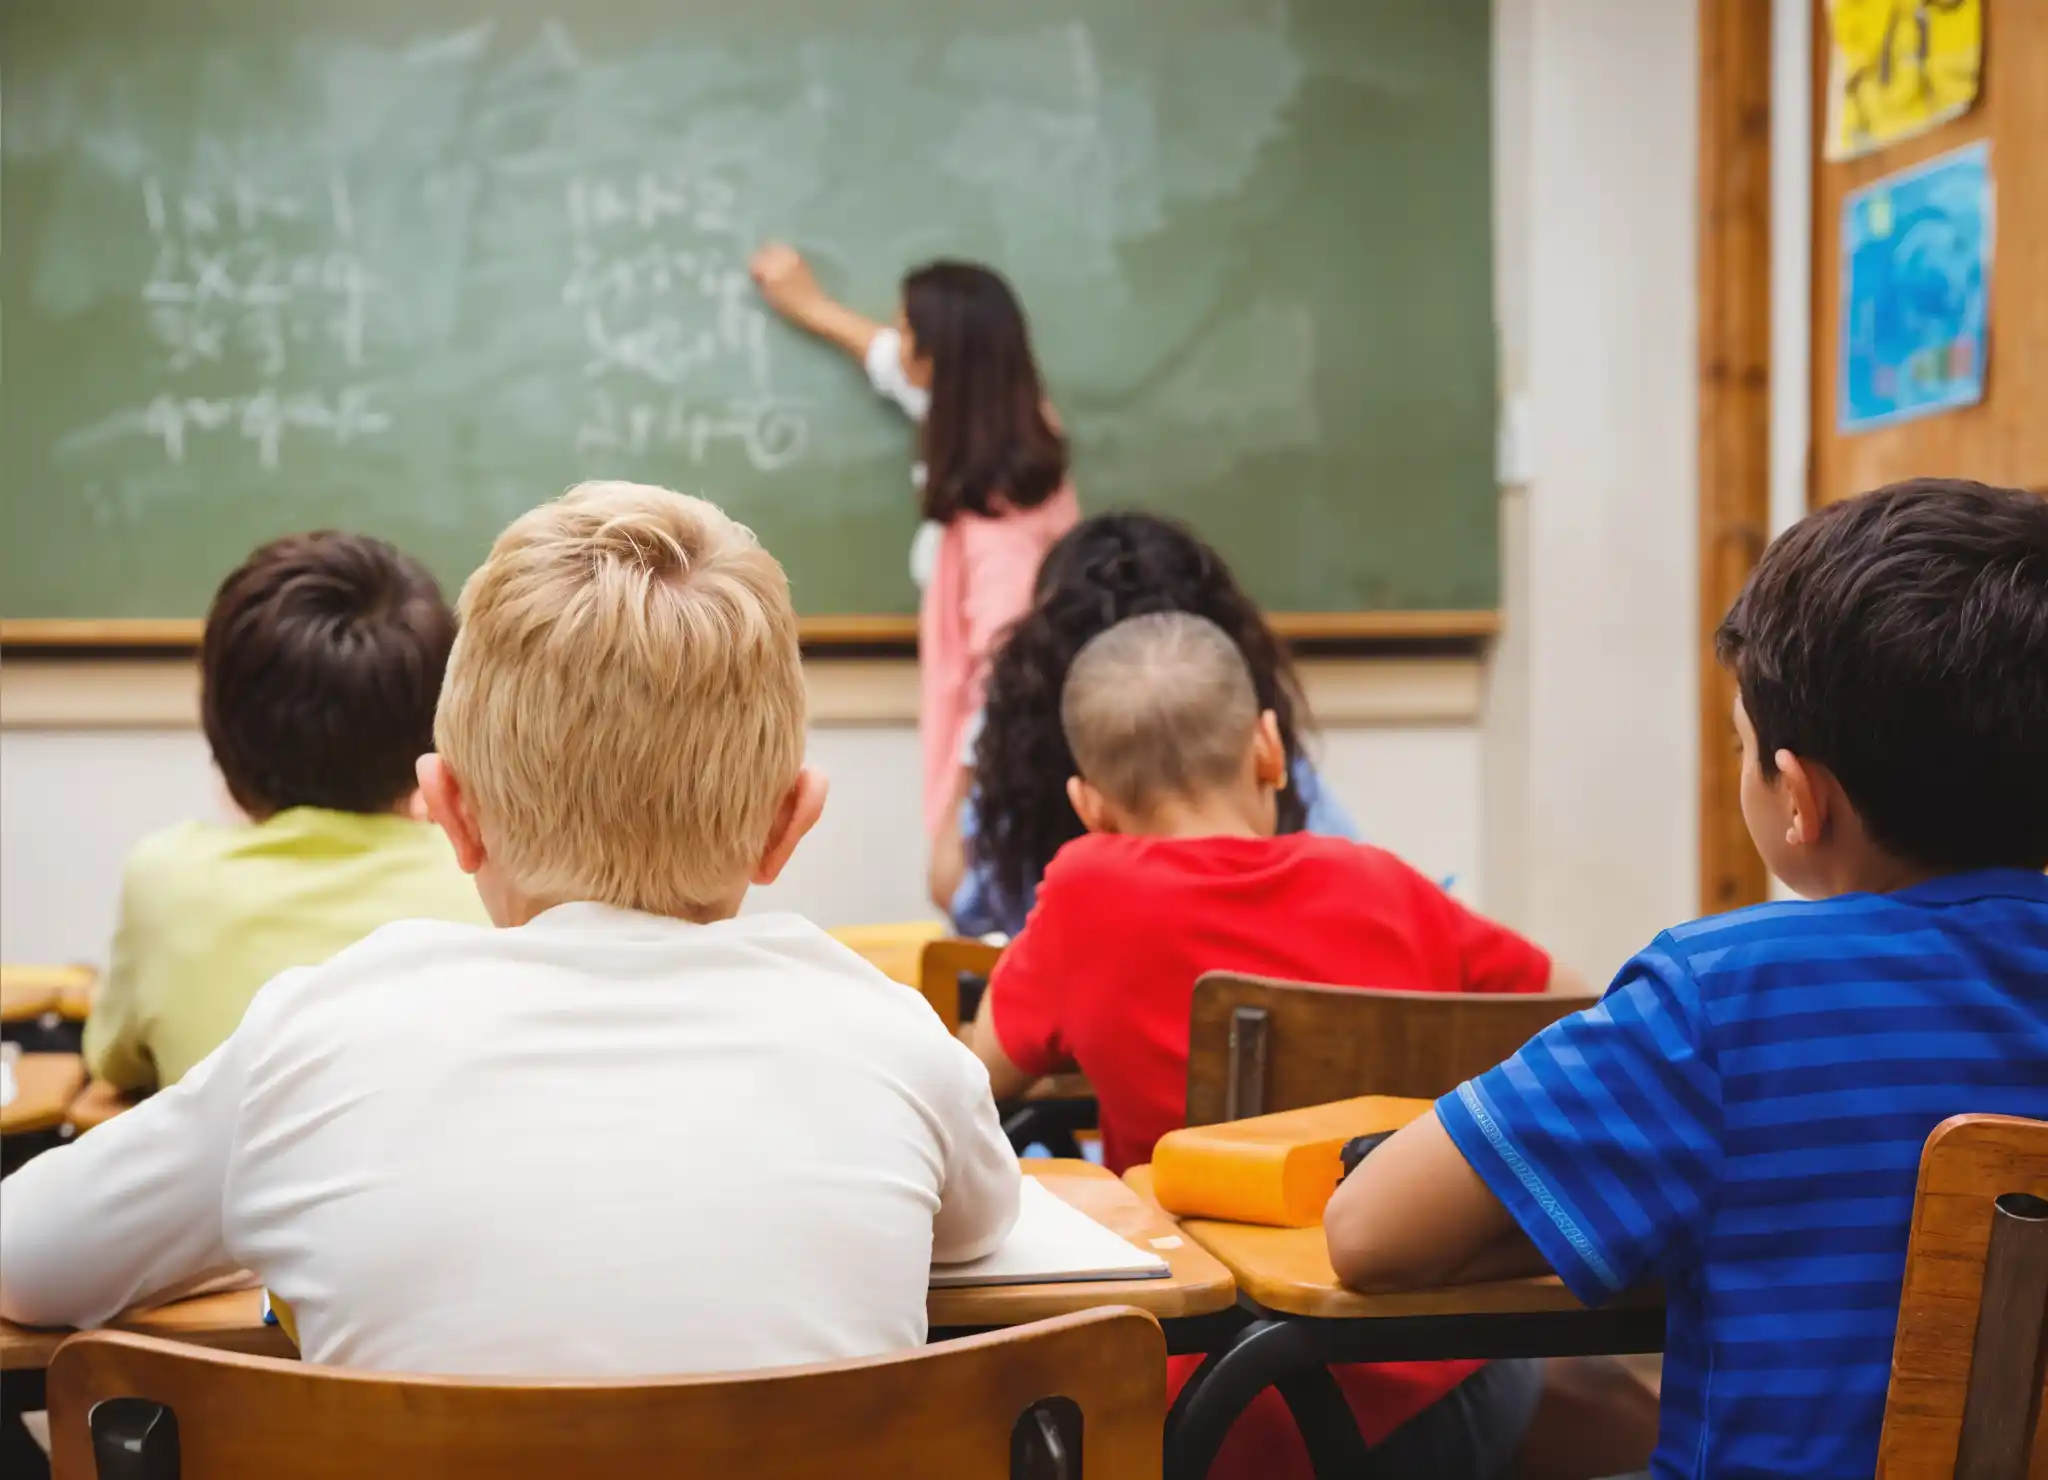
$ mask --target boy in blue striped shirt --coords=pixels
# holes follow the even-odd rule
[[[1875,1467],[1921,1145],[1941,1120],[1966,1111],[2048,1118],[2048,616],[2048,500],[1971,483],[1920,479],[1816,512],[1771,545],[1720,630],[1717,650],[1736,675],[1744,819],[1767,864],[1806,900],[1764,905],[1670,929],[1625,967],[1599,1006],[1558,1023],[1379,1149],[1339,1191],[1326,1214],[1331,1259],[1345,1282],[1370,1291],[1554,1270],[1588,1304],[1660,1278],[1670,1301],[1661,1422],[1657,1476],[1869,1476]]]

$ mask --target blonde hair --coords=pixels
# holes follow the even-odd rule
[[[540,899],[594,901],[671,916],[697,917],[745,885],[802,762],[806,708],[795,620],[784,571],[751,533],[710,503],[655,486],[587,481],[507,527],[460,594],[456,637],[436,717],[435,742],[469,798],[488,853],[519,888]]]
[[[1081,776],[1111,801],[1140,811],[1166,796],[1190,797],[1233,783],[1241,774],[1261,716],[1255,690],[1241,650],[1218,625],[1187,612],[1164,612],[1131,617],[1090,639],[1071,664],[1061,698],[1061,723]]]

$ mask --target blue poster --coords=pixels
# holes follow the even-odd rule
[[[1844,286],[1840,364],[1840,429],[1852,433],[1981,401],[1984,396],[1989,283],[1993,238],[1993,190],[1986,143],[1978,143],[1877,181],[1845,197],[1843,222]]]

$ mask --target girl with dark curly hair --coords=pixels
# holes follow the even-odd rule
[[[1288,652],[1215,550],[1182,524],[1145,513],[1116,513],[1085,520],[1052,547],[1039,570],[1033,603],[998,649],[988,676],[981,727],[973,740],[974,791],[954,833],[942,833],[935,845],[930,883],[935,901],[965,934],[1016,934],[1029,911],[1039,878],[1056,852],[1084,830],[1064,791],[1075,764],[1060,726],[1060,697],[1070,664],[1087,641],[1127,618],[1153,612],[1187,612],[1211,620],[1235,641],[1246,659],[1261,708],[1275,713],[1289,763],[1290,785],[1279,794],[1279,830],[1356,838],[1353,821],[1321,782],[1302,745],[1311,720]]]

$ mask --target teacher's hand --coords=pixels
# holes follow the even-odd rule
[[[825,296],[807,262],[795,249],[783,243],[770,241],[759,247],[749,260],[749,272],[758,289],[770,306],[786,316],[798,317],[803,309],[818,304]]]

